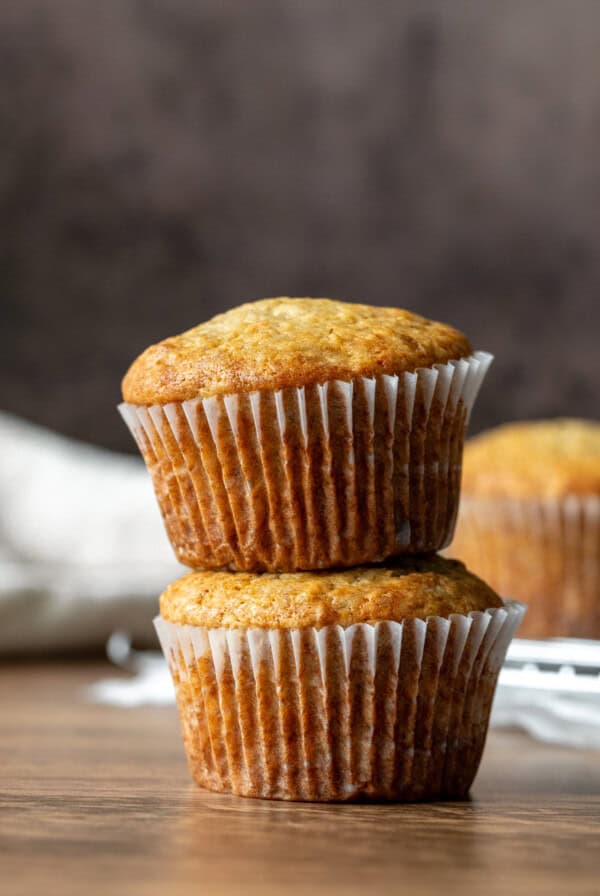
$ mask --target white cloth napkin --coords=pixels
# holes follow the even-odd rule
[[[0,655],[101,647],[116,628],[126,629],[137,642],[156,645],[151,621],[157,607],[157,598],[168,582],[184,572],[173,556],[154,498],[150,478],[141,460],[78,443],[4,413],[0,412]]]

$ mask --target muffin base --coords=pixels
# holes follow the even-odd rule
[[[459,557],[473,571],[500,593],[527,602],[529,609],[521,631],[522,636],[531,638],[566,637],[600,638],[600,497],[570,495],[563,498],[523,499],[462,497],[455,539],[445,554]]]
[[[194,568],[229,568],[254,572],[318,569],[380,561],[397,554],[435,552],[447,544],[453,532],[458,504],[464,436],[469,414],[492,357],[480,351],[469,358],[405,374],[279,390],[236,394],[150,407],[122,404],[119,409],[136,440],[150,472],[167,531],[179,561]]]
[[[496,682],[507,648],[524,614],[524,606],[509,601],[504,608],[442,618],[326,627],[319,630],[209,629],[171,624],[159,617],[154,622],[174,680],[186,751],[193,779],[203,788],[252,797],[308,801],[344,801],[360,799],[407,801],[465,797],[473,782],[483,750]]]

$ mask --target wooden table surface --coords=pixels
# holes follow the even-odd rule
[[[600,754],[545,747],[514,733],[492,733],[470,802],[416,805],[314,805],[254,801],[200,791],[189,782],[174,707],[122,709],[87,703],[83,688],[92,681],[114,673],[106,665],[74,664],[5,666],[0,669],[0,892],[5,896],[37,894],[186,894],[373,894],[386,893],[537,894],[569,896],[600,893]]]

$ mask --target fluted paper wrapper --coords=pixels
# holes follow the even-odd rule
[[[325,627],[319,630],[210,629],[172,624],[157,616],[155,625],[174,680],[184,742],[192,775],[200,787],[247,796],[290,800],[335,801],[359,799],[414,800],[464,796],[469,791],[482,755],[497,677],[509,644],[526,608],[510,601],[502,608],[445,618]]]
[[[469,358],[401,375],[328,382],[320,385],[236,394],[146,407],[122,403],[119,408],[149,468],[169,537],[180,562],[195,568],[230,568],[249,571],[315,569],[374,562],[399,554],[440,550],[452,538],[458,504],[464,436],[469,414],[492,357],[480,351]]]
[[[536,499],[480,498],[463,496],[455,538],[446,554],[459,558],[500,593],[526,602],[529,608],[521,635],[528,638],[565,637],[600,638],[600,497],[569,495],[564,497]]]

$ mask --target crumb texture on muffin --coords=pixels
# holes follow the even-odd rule
[[[600,422],[564,418],[552,420],[507,424],[484,433],[468,441],[465,447],[463,466],[463,493],[470,496],[526,498],[562,496],[570,494],[600,495]]]
[[[161,616],[170,622],[208,627],[246,628],[285,628],[322,627],[334,624],[345,626],[362,622],[373,623],[384,620],[425,619],[430,616],[447,617],[454,613],[464,614],[503,606],[497,594],[481,580],[469,572],[461,562],[435,556],[402,559],[386,565],[329,571],[256,575],[223,571],[199,571],[188,574],[170,585],[160,599]]]
[[[199,326],[149,347],[133,362],[122,383],[124,401],[134,404],[151,405],[238,392],[301,386],[337,379],[347,381],[357,377],[401,373],[466,357],[471,353],[470,341],[456,329],[398,308],[383,308],[324,299],[281,297],[248,303],[217,316]]]

